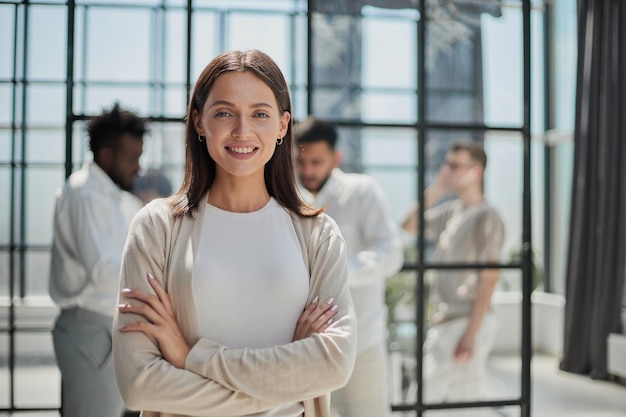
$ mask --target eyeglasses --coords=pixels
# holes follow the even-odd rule
[[[451,161],[446,160],[445,163],[445,165],[451,168],[449,169],[454,171],[459,169],[463,167],[471,167],[477,164],[473,163],[469,163],[463,164]]]

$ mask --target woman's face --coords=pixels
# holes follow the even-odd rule
[[[205,103],[201,114],[197,112],[193,113],[194,126],[198,134],[206,137],[207,150],[217,166],[217,178],[224,174],[236,177],[246,177],[256,175],[263,177],[264,166],[271,158],[275,150],[277,140],[286,134],[290,117],[290,113],[280,111],[272,90],[264,82],[251,72],[229,72],[218,76]]]

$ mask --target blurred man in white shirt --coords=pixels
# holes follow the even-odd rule
[[[116,105],[90,121],[87,129],[93,160],[71,175],[57,197],[54,219],[49,288],[51,297],[61,309],[53,330],[53,338],[56,357],[63,381],[62,404],[64,417],[92,416],[99,417],[119,417],[124,412],[124,406],[116,385],[111,355],[111,328],[118,295],[121,259],[130,221],[142,204],[138,198],[129,193],[139,172],[139,161],[143,148],[143,137],[147,130],[145,122],[136,115]]]
[[[374,179],[364,174],[346,173],[339,169],[342,153],[336,149],[337,133],[335,127],[321,119],[309,118],[295,125],[296,160],[297,174],[306,201],[317,207],[327,207],[327,213],[336,221],[346,242],[348,254],[348,271],[349,283],[357,318],[357,357],[352,377],[345,387],[331,394],[331,404],[341,417],[384,417],[389,414],[390,408],[387,384],[387,361],[388,355],[386,342],[387,330],[386,316],[387,310],[384,300],[386,279],[399,271],[403,262],[402,245],[398,228],[391,215],[388,203],[382,190]]]

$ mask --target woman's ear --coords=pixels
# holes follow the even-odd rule
[[[283,138],[286,134],[289,126],[289,122],[291,117],[290,113],[288,111],[284,111],[282,116],[280,120],[280,127],[278,135],[279,138]]]
[[[198,135],[203,135],[203,132],[201,122],[201,118],[199,113],[198,110],[194,109],[191,114],[193,127]]]

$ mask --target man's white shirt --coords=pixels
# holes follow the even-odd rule
[[[357,318],[358,351],[361,351],[384,339],[386,335],[386,306],[384,302],[385,281],[401,269],[403,261],[403,248],[398,228],[391,215],[390,209],[382,189],[372,177],[362,174],[346,173],[336,167],[322,188],[315,196],[301,187],[300,191],[305,201],[316,207],[327,207],[326,213],[334,219],[338,225],[346,243],[348,258],[348,278]]]
[[[119,289],[119,278],[122,253],[126,240],[130,222],[142,205],[140,199],[125,191],[121,190],[96,163],[88,163],[69,177],[66,184],[57,197],[54,219],[49,288],[50,296],[61,308],[80,307],[107,316],[113,317]]]

